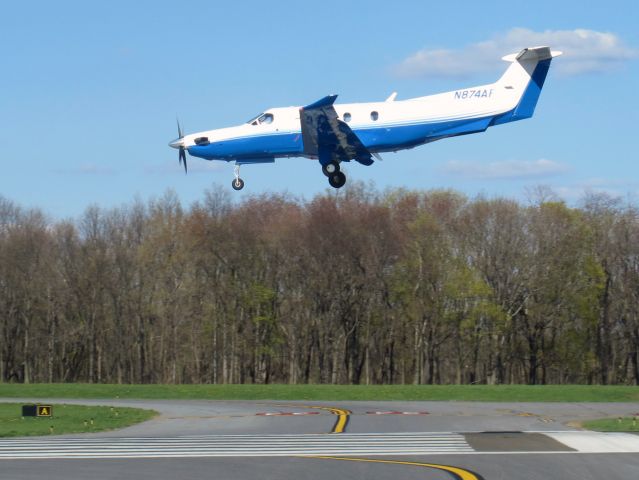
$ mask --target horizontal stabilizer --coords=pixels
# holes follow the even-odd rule
[[[529,60],[535,60],[539,61],[549,59],[560,55],[564,52],[558,51],[551,51],[549,47],[533,47],[529,48],[526,48],[517,53],[512,54],[502,57],[502,60],[509,62]]]

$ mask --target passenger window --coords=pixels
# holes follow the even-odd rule
[[[351,118],[351,114],[347,112],[343,114],[343,120],[346,122],[350,122]]]
[[[371,120],[376,121],[378,120],[379,115],[377,111],[372,111],[370,115]]]
[[[274,118],[273,114],[267,113],[258,118],[258,123],[261,124],[270,124],[273,122]]]

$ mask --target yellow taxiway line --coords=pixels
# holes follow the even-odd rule
[[[320,409],[331,412],[333,414],[339,416],[335,423],[330,433],[343,433],[348,423],[351,412],[350,410],[343,409],[335,407],[317,406],[311,406],[295,405],[300,408]]]
[[[349,410],[331,407],[315,407],[318,408],[323,408],[328,410],[333,414],[338,416],[338,418],[332,429],[331,433],[342,433],[345,429],[349,419],[350,412]]]
[[[392,464],[414,466],[441,470],[450,473],[458,480],[485,480],[480,475],[470,471],[458,467],[445,465],[415,462],[388,460],[361,458],[338,457],[330,456],[300,456],[304,458],[310,458],[332,460],[336,460],[356,462],[375,463]]]
[[[350,417],[351,411],[346,409],[343,409],[335,407],[319,406],[315,406],[292,404],[278,404],[275,406],[286,407],[294,407],[298,408],[319,409],[324,410],[330,412],[338,417],[330,433],[343,433],[348,423]]]

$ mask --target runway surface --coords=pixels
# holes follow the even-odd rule
[[[631,434],[608,434],[580,431],[574,423],[589,418],[628,416],[639,411],[638,404],[562,403],[383,402],[280,402],[84,400],[28,399],[0,399],[4,401],[117,405],[156,409],[160,414],[156,419],[118,431],[86,435],[0,439],[0,479],[73,478],[111,479],[132,478],[315,479],[337,477],[349,479],[407,479],[452,478],[466,480],[498,478],[639,479],[639,436]]]

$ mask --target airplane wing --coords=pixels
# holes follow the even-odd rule
[[[373,163],[372,155],[357,136],[346,123],[339,119],[333,105],[338,95],[330,95],[300,109],[300,120],[305,154],[318,157],[321,164],[325,165],[332,161],[349,161],[353,159],[365,165],[369,165]]]

